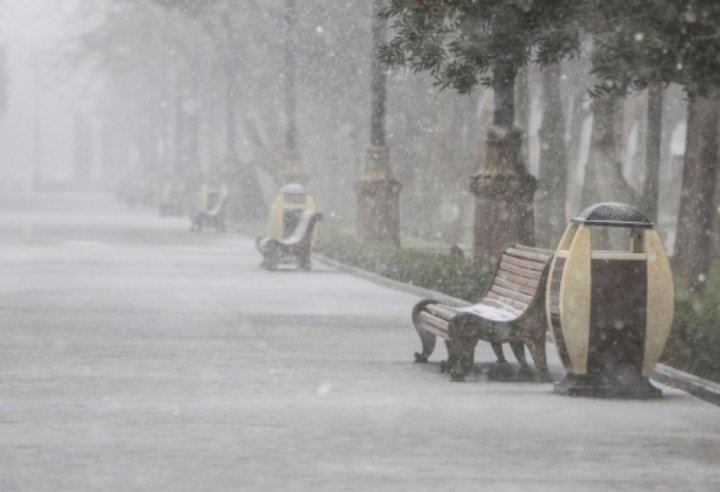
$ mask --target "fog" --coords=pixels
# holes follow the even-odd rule
[[[53,180],[68,180],[72,175],[75,158],[72,120],[75,113],[83,111],[87,112],[91,109],[83,100],[92,78],[56,70],[62,58],[63,46],[78,30],[73,28],[73,2],[44,1],[36,2],[8,1],[0,4],[5,63],[3,68],[5,103],[2,119],[3,138],[0,144],[4,156],[0,165],[4,194],[25,193],[33,191],[36,168]]]
[[[68,1],[4,2],[2,7],[7,102],[2,121],[2,182],[6,193],[26,193],[39,188],[112,190],[131,182],[163,183],[175,175],[191,181],[220,171],[229,158],[228,112],[233,110],[232,153],[256,175],[262,191],[260,210],[267,208],[282,180],[288,123],[284,103],[285,68],[283,2],[267,1],[226,8],[222,2],[190,2],[190,11],[152,1]],[[300,2],[291,45],[296,63],[297,154],[324,209],[349,226],[355,214],[353,200],[345,200],[362,171],[369,136],[371,47],[371,12],[365,2],[345,2],[328,11],[321,2]],[[391,168],[405,190],[401,194],[401,226],[411,234],[452,243],[464,242],[462,231],[471,221],[472,197],[465,184],[484,158],[484,134],[491,120],[492,91],[479,86],[469,95],[457,95],[450,89],[439,91],[430,76],[400,69],[388,73],[387,138]],[[592,123],[589,92],[593,83],[582,57],[564,65],[563,89],[567,125],[565,139],[569,154],[568,214],[577,213],[590,144]],[[636,190],[642,190],[644,179],[644,93],[627,96],[618,151],[626,180]],[[542,100],[539,68],[531,65],[525,94],[519,89],[516,123],[525,133],[523,156],[528,170],[538,177],[541,146]],[[670,163],[681,162],[684,140],[684,93],[672,85],[666,92],[663,133],[674,145],[662,147],[661,180],[671,197],[677,195],[679,170]],[[662,201],[661,223],[668,247],[672,250],[677,199]],[[223,17],[235,27],[226,32]]]
[[[644,0],[637,2],[329,0],[0,0],[0,436],[0,490],[609,490],[718,490],[720,369],[720,7],[710,0]]]

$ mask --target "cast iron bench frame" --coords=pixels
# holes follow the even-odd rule
[[[214,227],[217,232],[225,232],[225,212],[229,198],[229,195],[225,195],[219,200],[217,204],[208,211],[199,211],[195,213],[192,219],[191,231],[201,231],[206,225]]]
[[[445,339],[449,358],[442,366],[449,371],[452,381],[462,381],[474,365],[474,351],[479,339],[490,343],[497,357],[497,365],[508,367],[502,348],[502,343],[509,343],[520,366],[521,373],[530,376],[532,372],[525,357],[524,346],[528,347],[540,379],[544,381],[550,381],[546,358],[545,345],[547,322],[544,303],[544,294],[549,266],[554,253],[553,251],[516,244],[505,249],[500,258],[491,285],[479,304],[463,308],[447,305],[431,299],[425,299],[416,304],[412,312],[412,319],[422,343],[422,352],[415,352],[415,362],[425,363],[434,350],[437,336]]]
[[[295,262],[299,268],[307,271],[311,271],[311,246],[313,233],[316,223],[324,218],[321,213],[305,210],[302,214],[298,223],[290,236],[282,240],[266,237],[257,237],[256,242],[256,248],[263,256],[262,267],[268,270],[276,270],[279,264]]]

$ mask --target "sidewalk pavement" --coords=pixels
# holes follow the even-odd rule
[[[720,490],[720,409],[678,390],[663,388],[665,397],[655,402],[575,399],[554,395],[550,384],[487,382],[480,375],[463,384],[450,383],[437,364],[445,355],[441,344],[429,365],[414,365],[412,353],[420,347],[409,313],[417,298],[317,264],[313,272],[262,271],[251,239],[235,234],[190,234],[187,219],[161,219],[146,211],[130,211],[102,196],[80,198],[71,196],[16,203],[0,202],[0,491],[160,490],[177,491],[264,490],[332,491],[519,490],[525,491]],[[481,342],[476,360],[493,361],[492,350]],[[554,377],[563,375],[556,355],[549,351]]]

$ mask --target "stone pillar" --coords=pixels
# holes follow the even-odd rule
[[[380,16],[383,6],[383,0],[374,0],[371,9],[373,49],[371,61],[371,84],[370,141],[362,177],[353,185],[357,198],[356,221],[357,237],[364,240],[377,241],[396,245],[400,245],[399,226],[399,196],[401,185],[393,176],[389,164],[389,155],[385,138],[386,102],[386,77],[385,68],[378,58],[377,53],[380,47],[384,44],[386,36],[386,20]]]
[[[354,190],[357,196],[356,223],[357,236],[363,240],[376,241],[399,245],[400,241],[399,230],[399,196],[401,185],[392,175],[389,168],[389,160],[387,146],[372,146],[368,148],[365,166],[361,179],[354,184]]]
[[[488,133],[485,158],[478,171],[471,179],[470,188],[476,199],[474,234],[474,260],[493,267],[505,247],[518,242],[528,245],[534,245],[534,212],[533,203],[537,180],[527,172],[521,157],[521,131],[493,126]]]

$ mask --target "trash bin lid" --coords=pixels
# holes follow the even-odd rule
[[[653,224],[644,214],[635,208],[626,204],[611,202],[606,202],[593,205],[582,211],[579,215],[572,219],[572,223],[581,224],[602,226],[619,227],[652,228]]]

